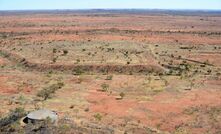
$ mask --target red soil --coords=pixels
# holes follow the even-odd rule
[[[19,87],[14,85],[9,84],[15,82],[15,83],[19,83],[19,81],[15,79],[20,79],[15,77],[16,76],[8,76],[0,75],[0,94],[8,94],[8,95],[12,94],[16,94],[20,92],[28,94],[31,92],[32,88],[28,86],[23,86],[21,91],[20,89],[19,91]]]
[[[3,58],[0,58],[0,65],[6,64],[5,63],[5,62]]]
[[[152,101],[146,102],[141,102],[134,100],[126,99],[120,100],[116,100],[115,97],[107,95],[106,93],[99,92],[95,90],[91,91],[87,99],[91,103],[90,110],[94,113],[98,112],[116,117],[131,117],[142,122],[142,123],[156,127],[159,124],[161,124],[161,129],[167,131],[174,131],[175,127],[180,125],[188,121],[191,117],[183,114],[183,112],[186,108],[203,105],[208,105],[213,106],[220,105],[221,99],[221,93],[214,91],[208,90],[198,90],[184,93],[180,94],[167,93],[163,93],[156,95]]]
[[[38,44],[42,42],[57,41],[61,40],[76,41],[82,40],[86,41],[90,40],[117,41],[121,40],[142,42],[149,43],[154,45],[158,43],[176,45],[188,44],[189,45],[216,45],[221,44],[220,32],[221,22],[220,17],[208,16],[209,17],[196,16],[162,15],[137,15],[115,14],[111,17],[103,16],[93,16],[75,15],[71,16],[65,15],[48,15],[7,16],[0,16],[0,32],[8,36],[2,39],[0,45],[4,46],[20,44],[19,42],[25,42]],[[70,83],[80,83],[88,88],[85,94],[89,94],[86,98],[89,103],[89,115],[97,113],[101,113],[105,115],[110,116],[113,121],[112,125],[118,123],[119,119],[130,118],[143,124],[149,126],[158,127],[162,130],[173,132],[177,127],[194,119],[191,115],[184,114],[184,110],[191,107],[202,106],[221,106],[220,79],[216,80],[204,80],[205,87],[202,89],[196,89],[189,91],[171,92],[167,91],[156,94],[151,100],[140,101],[132,97],[139,97],[139,92],[133,90],[134,86],[143,84],[143,77],[140,83],[136,76],[128,77],[117,76],[114,80],[109,82],[114,90],[126,87],[127,91],[133,95],[124,98],[117,101],[115,95],[97,91],[101,85],[93,80],[83,80],[73,79]],[[0,75],[0,94],[4,94],[9,95],[18,93],[18,86],[24,76],[20,74],[18,76],[7,74],[8,76]],[[221,66],[221,54],[217,53],[200,53],[197,55],[190,54],[188,58],[202,62],[207,60],[216,66]],[[71,66],[34,64],[26,61],[25,64],[30,67],[35,67],[37,71],[48,70],[52,68],[57,69],[74,68]],[[190,128],[192,133],[205,133],[207,125],[200,128]],[[32,87],[25,85],[21,91],[28,94],[33,90]],[[72,97],[68,90],[62,94],[65,97]],[[0,58],[0,65],[7,64],[7,60]],[[21,61],[22,57],[14,56],[14,60]],[[144,34],[130,30],[143,31],[148,30]],[[114,27],[115,30],[127,30],[129,31],[119,31],[111,33]],[[126,83],[133,86],[128,88]],[[156,60],[153,64],[157,66]],[[62,108],[66,106],[61,103]],[[95,31],[100,28],[102,31]],[[51,107],[58,106],[52,104]],[[126,82],[122,79],[127,79],[127,83]],[[93,68],[97,68],[96,64]],[[213,32],[218,32],[216,35]],[[113,70],[113,67],[108,67]],[[29,34],[22,34],[26,32]],[[75,32],[79,32],[77,35]],[[171,84],[177,84],[176,82]],[[203,117],[205,115],[201,113]],[[207,34],[212,32],[212,34]],[[131,93],[132,90],[134,94]]]
[[[17,93],[17,92],[15,88],[10,86],[6,84],[7,82],[10,78],[5,76],[0,76],[0,94],[13,94]]]

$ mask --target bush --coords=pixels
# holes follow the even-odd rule
[[[123,99],[125,95],[122,91],[120,94],[121,98],[122,99]]]
[[[64,56],[68,54],[68,50],[63,50],[63,54]]]
[[[57,49],[53,48],[53,53],[56,53],[57,51]]]
[[[53,63],[55,63],[57,61],[57,57],[55,57],[52,59]]]
[[[57,83],[45,88],[37,93],[38,98],[39,97],[42,97],[44,101],[45,100],[46,100],[52,97],[52,93],[53,95],[56,91],[64,86],[64,83],[63,82],[59,82]]]
[[[79,67],[75,67],[77,68],[73,69],[72,73],[73,71],[73,75],[80,75],[84,73],[84,71]]]
[[[98,113],[94,115],[94,118],[99,121],[101,121],[102,117],[102,115]]]
[[[105,83],[104,82],[101,86],[102,90],[101,88],[101,91],[104,92],[108,91],[109,87],[109,85]]]
[[[17,108],[15,109],[10,111],[10,113],[5,117],[1,119],[0,120],[0,134],[1,132],[4,133],[9,133],[22,131],[19,129],[21,129],[20,127],[19,120],[26,115],[26,113],[24,109],[22,108]]]

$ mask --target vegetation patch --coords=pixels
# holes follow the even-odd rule
[[[43,98],[43,100],[46,100],[52,97],[52,96],[56,91],[64,86],[64,83],[63,82],[59,82],[55,84],[52,84],[51,86],[44,88],[37,93],[37,96]]]

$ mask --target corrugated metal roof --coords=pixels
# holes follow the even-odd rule
[[[54,121],[58,119],[58,116],[56,112],[50,110],[44,109],[39,109],[41,110],[34,111],[29,113],[27,116],[29,119],[38,120],[43,120],[48,118],[48,117],[52,120]]]

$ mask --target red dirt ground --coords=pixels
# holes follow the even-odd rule
[[[101,113],[105,118],[98,123],[120,127],[121,121],[128,119],[143,125],[153,127],[163,131],[174,132],[179,128],[185,127],[190,133],[197,134],[207,133],[209,130],[212,134],[221,127],[220,120],[210,123],[211,119],[207,117],[207,114],[215,114],[206,111],[208,107],[215,107],[220,110],[221,104],[221,82],[219,73],[216,69],[221,66],[221,59],[220,48],[215,50],[214,53],[209,53],[204,49],[195,49],[192,51],[183,50],[182,56],[186,56],[186,58],[203,62],[207,60],[215,66],[206,66],[201,69],[212,69],[212,74],[205,74],[201,73],[184,79],[177,77],[177,79],[169,82],[169,86],[165,86],[164,90],[150,96],[145,96],[143,87],[148,78],[143,74],[139,76],[135,75],[115,75],[112,80],[105,80],[105,76],[99,75],[97,79],[93,76],[81,75],[77,78],[69,73],[64,72],[60,73],[56,72],[48,72],[53,66],[41,65],[46,72],[39,72],[14,66],[5,58],[0,57],[0,66],[5,65],[10,67],[0,68],[0,97],[7,97],[19,94],[20,92],[27,96],[35,98],[38,91],[56,81],[64,81],[65,86],[60,90],[56,92],[55,96],[45,102],[46,106],[60,110],[61,116],[75,114],[69,106],[76,101],[77,110],[83,111],[87,105],[90,111],[79,113],[85,118],[89,120],[94,118],[94,114]],[[151,62],[158,65],[158,63],[164,60],[156,56],[155,45],[159,45],[162,49],[161,54],[168,49],[168,53],[172,54],[166,45],[176,45],[177,50],[181,52],[179,46],[183,45],[192,46],[213,46],[219,46],[221,43],[220,33],[221,21],[221,16],[189,16],[161,14],[157,15],[125,14],[113,14],[109,17],[98,14],[98,16],[77,14],[56,14],[52,15],[48,14],[34,14],[36,15],[15,16],[11,15],[7,16],[0,16],[0,33],[5,36],[0,37],[0,47],[13,49],[13,46],[20,45],[24,43],[36,45],[56,41],[119,41],[135,41],[145,43],[149,45],[154,56],[153,61],[145,61],[146,63]],[[99,91],[103,82],[110,84],[113,93]],[[192,78],[196,78],[195,84],[199,84],[191,90],[184,90],[180,88],[187,88],[186,83],[190,84]],[[116,96],[122,91],[127,95],[121,100],[116,100]],[[185,114],[185,110],[191,108],[195,108],[199,108],[192,114]],[[203,125],[195,127],[192,126],[196,121],[205,123]],[[146,100],[138,99],[142,96],[148,97]],[[15,107],[14,105],[8,106],[4,104],[4,108],[10,107]],[[196,118],[195,114],[199,114],[200,119]],[[168,75],[165,75],[165,79],[170,79]],[[79,98],[85,101],[81,104]],[[74,120],[77,117],[69,117]],[[21,91],[17,88],[21,86]],[[24,80],[26,84],[22,84]],[[75,77],[70,79],[68,77]],[[216,125],[211,123],[217,123]]]
[[[15,76],[10,76],[0,75],[0,95],[5,94],[11,95],[14,94],[18,94],[20,92],[28,94],[31,92],[32,88],[28,86],[24,86],[23,85],[22,90],[19,91],[18,87],[15,86],[17,85],[11,85],[11,83],[21,83],[17,80],[15,79],[19,79]]]
[[[155,96],[152,101],[146,102],[141,102],[134,100],[126,99],[120,100],[116,100],[114,96],[110,96],[105,93],[99,92],[95,90],[90,91],[90,93],[87,99],[91,104],[90,109],[92,112],[99,113],[107,114],[113,116],[114,118],[127,117],[131,117],[147,125],[150,125],[155,127],[159,124],[161,124],[161,130],[169,131],[173,131],[178,126],[188,121],[191,117],[183,115],[183,111],[187,108],[197,106],[204,105],[215,106],[219,106],[221,101],[221,93],[216,93],[218,92],[205,89],[204,90],[200,89],[201,90],[196,90],[191,92],[187,92],[181,95],[175,95],[171,93],[163,93]]]

